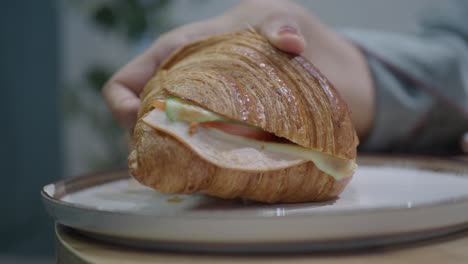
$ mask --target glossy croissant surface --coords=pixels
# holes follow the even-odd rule
[[[190,146],[189,140],[178,137],[155,125],[145,121],[153,110],[152,101],[163,100],[169,96],[176,96],[229,119],[259,127],[266,131],[287,139],[294,144],[345,160],[355,161],[358,141],[347,107],[330,82],[306,59],[283,52],[275,48],[260,34],[249,30],[210,37],[190,44],[177,51],[162,64],[155,76],[146,86],[141,96],[142,103],[134,133],[134,148],[129,157],[130,173],[141,183],[163,192],[176,193],[186,193],[200,192],[224,198],[244,198],[268,203],[318,201],[334,198],[343,190],[353,174],[338,180],[318,169],[312,161],[292,162],[289,166],[261,168],[257,170],[223,166],[207,158],[204,152]]]

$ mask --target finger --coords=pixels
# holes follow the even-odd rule
[[[146,83],[150,80],[154,73],[159,62],[153,57],[145,53],[144,53],[131,61],[115,74],[106,84],[103,89],[103,96],[108,106],[114,117],[123,128],[131,129],[135,123],[140,102],[139,95]]]
[[[140,102],[139,96],[147,82],[151,79],[159,66],[174,50],[198,38],[212,34],[216,34],[223,29],[223,24],[213,20],[209,20],[188,25],[175,30],[170,33],[164,35],[142,54],[122,68],[108,81],[103,90],[103,95],[110,109],[120,125],[126,128],[132,128],[135,122]]]
[[[159,63],[163,62],[171,54],[177,49],[189,43],[201,38],[225,32],[231,27],[230,23],[225,19],[219,17],[182,26],[164,35],[147,50],[147,56],[153,57],[159,61]]]
[[[275,46],[280,49],[284,51],[296,54],[300,54],[304,51],[305,47],[305,40],[302,34],[298,23],[292,17],[284,15],[275,15],[267,18],[260,26],[260,30],[263,35]]]
[[[123,128],[131,129],[134,125],[140,104],[140,100],[135,93],[125,86],[118,82],[114,82],[103,90],[104,97],[108,106],[114,117]]]

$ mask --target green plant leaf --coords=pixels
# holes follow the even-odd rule
[[[104,66],[96,65],[94,66],[93,66],[87,71],[86,75],[86,79],[93,90],[100,92],[107,81],[112,75],[112,71],[111,71]]]
[[[148,24],[147,21],[147,16],[144,8],[140,4],[137,0],[126,0],[125,11],[122,18],[124,19],[127,29],[127,37],[131,40],[136,40],[140,38],[147,29]]]
[[[104,5],[96,9],[92,16],[93,21],[98,25],[108,30],[109,30],[113,29],[117,27],[117,22],[118,20],[114,11],[112,7],[108,5]]]

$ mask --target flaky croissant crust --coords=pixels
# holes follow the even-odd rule
[[[249,30],[210,37],[190,44],[177,51],[162,64],[155,76],[146,86],[141,96],[142,102],[134,135],[135,148],[129,159],[130,164],[138,164],[129,170],[135,178],[144,184],[164,192],[179,193],[190,193],[198,191],[225,198],[241,197],[266,202],[291,202],[324,200],[337,196],[343,189],[351,177],[337,181],[316,168],[314,164],[310,162],[280,170],[260,172],[247,172],[216,167],[194,153],[182,143],[167,135],[150,127],[140,119],[152,109],[151,102],[172,95],[186,99],[195,104],[231,119],[254,125],[307,148],[312,148],[337,157],[355,160],[358,141],[347,107],[330,82],[306,59],[283,52],[271,46],[265,38],[256,32]]]
[[[232,119],[242,121],[257,126],[300,145],[318,150],[341,157],[352,159],[356,156],[356,147],[358,142],[348,109],[332,85],[312,64],[302,57],[296,57],[280,51],[269,44],[263,36],[251,31],[242,31],[208,38],[191,44],[181,49],[162,64],[157,74],[145,88],[143,95],[143,107],[139,113],[140,117],[151,109],[150,102],[155,99],[163,99],[169,94],[185,98],[210,110]]]

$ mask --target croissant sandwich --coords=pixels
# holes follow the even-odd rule
[[[133,136],[134,146],[129,156],[130,172],[140,183],[166,193],[188,194],[198,192],[222,198],[242,198],[266,203],[320,201],[331,199],[340,194],[350,180],[356,167],[356,150],[358,139],[347,107],[328,80],[308,60],[281,51],[271,46],[265,38],[254,31],[249,30],[210,37],[190,44],[179,50],[163,63],[154,77],[146,86],[141,96],[142,102]]]

